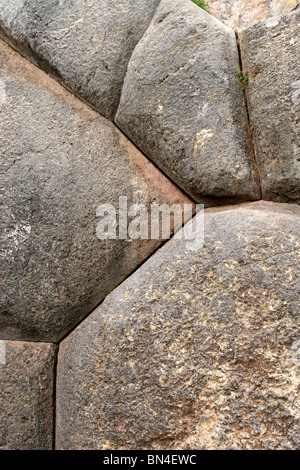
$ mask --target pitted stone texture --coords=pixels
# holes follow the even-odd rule
[[[162,0],[151,25],[137,46],[129,63],[116,120],[117,124],[133,142],[182,188],[199,202],[214,205],[218,204],[222,197],[222,203],[239,200],[256,199],[260,196],[258,179],[248,135],[247,117],[243,99],[243,91],[236,79],[236,71],[239,67],[237,47],[234,32],[190,1],[186,0]]]
[[[53,417],[54,413],[53,406],[54,371],[56,360],[56,346],[52,344],[0,341],[0,388],[0,400],[1,404],[0,419],[0,450],[49,450],[53,448]]]
[[[1,168],[4,190],[2,198],[1,216],[2,220],[1,245],[4,255],[1,275],[3,286],[0,317],[1,329],[0,337],[20,340],[56,342],[102,301],[104,297],[122,281],[161,244],[161,240],[100,240],[96,235],[96,228],[101,219],[97,218],[96,211],[100,204],[108,203],[118,208],[119,196],[128,196],[128,208],[134,203],[144,203],[148,209],[153,200],[159,203],[190,203],[188,199],[108,121],[89,108],[38,69],[2,43],[0,50],[0,79],[5,85],[5,102],[0,113]]]
[[[240,37],[243,66],[249,73],[248,93],[250,117],[254,127],[254,137],[257,153],[257,159],[260,167],[263,199],[300,203],[300,123],[299,119],[300,111],[300,63],[299,59],[300,41],[300,10],[277,18],[273,18],[242,31]]]
[[[14,1],[0,0],[0,29],[4,38],[13,41],[14,45],[41,67],[61,81],[65,86],[90,103],[104,116],[112,120],[117,108],[124,76],[126,71],[128,61],[135,46],[150,23],[159,0],[96,0],[49,0],[45,1],[37,0],[20,0]]]
[[[248,27],[260,21],[287,13],[295,9],[299,4],[299,0],[219,0],[207,0],[207,4],[212,14],[226,24],[233,27],[239,28]]]
[[[183,241],[172,239],[109,296],[100,307],[61,343],[58,358],[57,409],[57,446],[62,449],[194,449],[198,448],[223,449],[231,447],[245,449],[272,449],[299,448],[299,423],[300,411],[298,395],[299,379],[299,266],[296,262],[299,252],[300,210],[297,206],[264,202],[210,209],[205,213],[205,242],[202,251],[186,251]]]

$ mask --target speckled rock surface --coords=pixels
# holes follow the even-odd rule
[[[160,0],[119,0],[59,0],[16,0],[12,1],[0,0],[0,36],[13,41],[14,45],[39,66],[58,79],[67,87],[78,95],[92,104],[101,114],[110,119],[114,116],[118,103],[123,80],[129,58],[135,46],[147,28]]]
[[[207,0],[207,4],[212,14],[226,24],[239,29],[244,27],[248,27],[260,21],[287,13],[295,9],[299,4],[299,0]]]
[[[1,178],[3,185],[1,216],[1,247],[3,251],[3,261],[1,269],[2,286],[0,322],[1,326],[0,337],[20,340],[56,342],[102,301],[104,297],[126,277],[161,244],[161,240],[101,240],[97,237],[96,228],[100,220],[95,213],[99,205],[108,203],[118,208],[119,196],[128,196],[128,207],[134,203],[144,203],[148,209],[154,199],[158,203],[191,202],[139,152],[117,129],[114,125],[89,108],[38,69],[2,43],[0,47],[0,97],[1,103],[0,122]]]
[[[54,405],[53,398],[54,370],[56,359],[56,346],[52,344],[0,341],[0,450],[49,450],[53,448],[53,427]]]
[[[130,60],[115,121],[129,138],[175,182],[197,201],[212,205],[240,200],[254,200],[260,197],[258,177],[248,133],[246,109],[243,103],[243,91],[236,79],[236,72],[239,65],[235,33],[189,0],[162,0],[151,25],[137,46]]]
[[[299,266],[295,262],[299,255],[300,210],[298,206],[261,202],[207,210],[205,217],[205,245],[200,251],[186,251],[184,241],[171,240],[108,297],[100,307],[60,344],[58,365],[56,438],[59,449],[223,449],[227,448],[252,449],[295,449],[300,447],[299,424],[300,413],[299,400]]]
[[[240,37],[243,65],[244,70],[249,71],[248,98],[249,102],[250,118],[254,127],[254,138],[261,175],[263,199],[300,203],[300,123],[299,119],[300,111],[300,63],[299,59],[300,41],[300,10],[278,18],[273,18],[242,31]]]

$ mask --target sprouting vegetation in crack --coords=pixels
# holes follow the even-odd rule
[[[240,84],[244,87],[248,84],[249,78],[248,72],[247,70],[244,74],[243,72],[238,70],[236,73],[236,76]]]
[[[198,6],[200,7],[207,12],[210,13],[209,7],[208,6],[205,1],[206,0],[190,0]]]

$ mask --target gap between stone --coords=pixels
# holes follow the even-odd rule
[[[261,175],[257,157],[255,142],[254,135],[253,125],[250,118],[250,113],[249,108],[248,97],[247,92],[245,86],[243,86],[243,92],[244,100],[246,111],[248,127],[249,135],[250,137],[254,163],[257,170],[258,177],[259,181],[260,191],[260,197],[262,200],[262,194]],[[238,32],[236,29],[234,31],[236,40],[240,73],[244,74],[240,42]]]

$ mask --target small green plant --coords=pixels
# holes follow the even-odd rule
[[[210,13],[209,8],[206,4],[205,0],[190,0],[198,6],[205,10],[206,12]]]
[[[247,71],[244,73],[240,71],[237,71],[236,74],[236,76],[240,84],[245,87],[248,83],[249,78],[248,73],[248,71]]]

